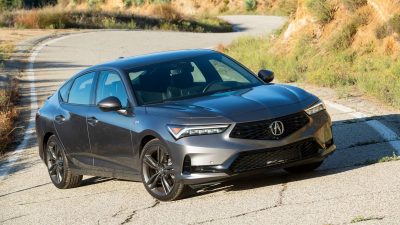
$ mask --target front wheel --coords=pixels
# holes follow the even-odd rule
[[[73,188],[79,186],[81,182],[83,175],[73,174],[70,170],[67,158],[61,144],[57,137],[54,135],[48,139],[46,146],[45,158],[48,171],[50,177],[52,182],[57,188],[64,189]]]
[[[294,173],[302,173],[314,171],[316,169],[323,163],[323,161],[319,161],[321,162],[318,162],[307,164],[296,166],[292,167],[284,168],[287,172]]]
[[[173,163],[165,145],[158,139],[154,139],[147,143],[144,147],[142,151],[141,158],[141,162],[142,166],[141,171],[142,180],[147,191],[155,198],[162,201],[171,201],[176,200],[183,197],[183,196],[187,191],[188,187],[181,183],[176,180],[175,172],[173,169]]]

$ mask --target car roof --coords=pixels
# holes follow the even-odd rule
[[[165,51],[136,56],[133,57],[121,58],[120,59],[93,66],[84,70],[80,73],[90,70],[104,68],[114,68],[123,70],[135,68],[147,65],[159,63],[176,60],[180,59],[189,58],[215,53],[217,53],[216,51],[208,49],[189,49],[187,50]]]

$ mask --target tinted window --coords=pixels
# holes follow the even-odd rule
[[[90,99],[93,82],[94,76],[95,76],[95,72],[91,72],[93,73],[86,74],[76,78],[71,88],[68,99],[68,103],[78,104],[89,105],[90,103]]]
[[[191,64],[193,67],[193,72],[191,73],[193,77],[194,82],[205,82],[206,80],[204,76],[196,65],[195,63],[191,62]]]
[[[110,71],[102,71],[99,76],[99,80],[96,93],[96,104],[97,104],[102,100],[105,98],[112,96],[116,97],[120,100],[123,107],[127,107],[128,103],[128,99],[126,91],[123,83],[118,73]]]
[[[68,100],[68,96],[70,88],[72,84],[72,81],[69,81],[63,85],[60,89],[59,91],[61,99],[63,102],[67,102]]]
[[[251,82],[244,77],[237,71],[236,71],[230,66],[221,61],[215,60],[210,60],[211,63],[217,71],[221,77],[222,80],[225,81],[232,81],[248,83]]]
[[[215,53],[191,58],[175,60],[146,66],[126,71],[129,75],[137,99],[139,104],[146,104],[159,103],[165,101],[171,101],[211,94],[217,92],[221,92],[252,87],[263,83],[244,68],[227,57],[219,53]]]

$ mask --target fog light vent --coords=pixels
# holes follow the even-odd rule
[[[182,170],[182,173],[185,174],[190,174],[191,172],[191,161],[190,156],[186,155],[184,159]]]

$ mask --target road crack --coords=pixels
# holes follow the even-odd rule
[[[112,215],[113,218],[117,216],[126,210],[128,209],[126,208],[122,209],[121,209],[116,212]]]
[[[279,193],[279,198],[276,204],[278,206],[276,207],[281,206],[283,205],[284,194],[287,189],[289,180],[288,176],[286,174],[285,178],[285,182],[283,184],[282,182],[282,187]]]
[[[5,220],[0,221],[0,224],[2,224],[8,221],[10,221],[23,217],[27,216],[29,214],[25,214],[25,215],[16,216]]]
[[[286,175],[285,178],[284,182],[281,184],[281,188],[278,194],[278,199],[274,205],[247,212],[234,215],[227,217],[212,219],[202,221],[193,223],[193,225],[198,224],[202,224],[219,221],[229,219],[237,218],[260,212],[265,211],[283,206],[284,204],[283,205],[284,194],[288,187],[289,179],[288,175]]]
[[[42,203],[48,202],[52,202],[61,200],[77,198],[81,198],[84,197],[97,195],[119,191],[120,190],[112,190],[108,191],[98,192],[92,193],[81,195],[71,196],[55,198],[42,200],[43,201],[38,201],[30,202],[20,203],[17,205],[26,205]]]
[[[138,212],[154,208],[155,207],[160,204],[160,201],[156,200],[155,201],[151,206],[143,208],[137,209],[131,212],[122,223],[119,224],[122,225],[129,223],[132,220],[133,216],[137,214]],[[115,213],[118,214],[120,212]],[[114,217],[115,214],[112,216]]]
[[[46,183],[37,185],[27,188],[23,189],[8,193],[0,195],[0,197],[4,197],[9,195],[21,192],[33,189],[44,186],[50,184],[50,182]]]

